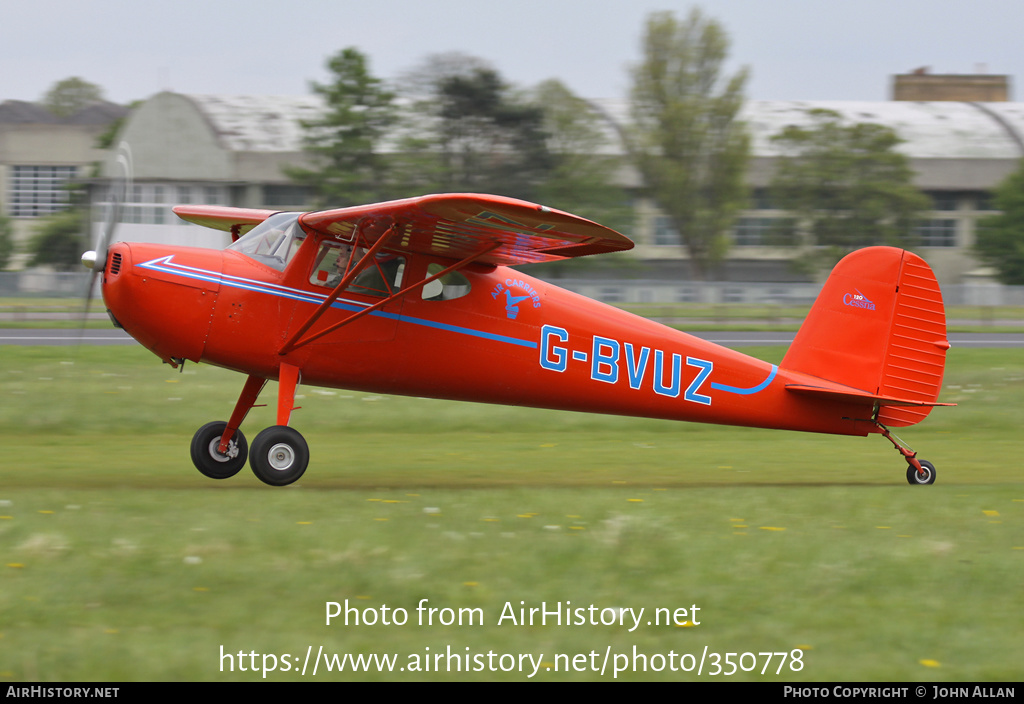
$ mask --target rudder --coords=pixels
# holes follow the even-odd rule
[[[908,251],[890,247],[869,247],[851,253],[836,265],[795,338],[780,366],[867,393],[879,401],[878,422],[896,427],[915,424],[926,417],[937,400],[941,386],[947,348],[945,313],[940,289],[933,273],[923,259]]]

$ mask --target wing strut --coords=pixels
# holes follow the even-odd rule
[[[361,310],[303,339],[300,339],[325,312],[355,277],[368,266],[368,262],[376,263],[373,257],[384,241],[390,237],[394,230],[393,225],[367,252],[311,315],[309,319],[287,340],[279,351],[278,355],[285,355],[294,349],[310,343],[381,308],[394,301],[399,299],[452,272],[465,267],[501,246],[501,242],[497,241],[482,249],[475,252],[437,273],[397,291],[389,291],[389,295],[376,303]]]
[[[285,355],[299,345],[298,339],[309,330],[312,326],[331,306],[341,293],[371,262],[375,262],[376,254],[396,231],[393,224],[373,245],[369,247],[356,265],[351,267],[351,260],[354,256],[355,246],[359,246],[359,240],[363,238],[361,231],[355,239],[349,262],[349,270],[326,299],[322,302],[303,325],[287,340],[279,351],[278,355]],[[300,344],[305,344],[312,340],[305,340]],[[392,300],[390,296],[385,301]]]

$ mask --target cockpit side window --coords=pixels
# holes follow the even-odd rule
[[[423,300],[436,301],[452,300],[467,295],[471,289],[470,281],[461,273],[456,270],[424,285],[422,289],[422,296]],[[438,263],[430,263],[427,268],[427,278],[444,270],[444,266]]]
[[[277,213],[264,221],[227,248],[237,251],[282,272],[298,250],[307,235],[298,224],[299,213]]]
[[[405,266],[405,258],[391,253],[378,253],[373,262],[364,268],[345,289],[351,292],[366,295],[385,297],[397,292],[401,287]],[[362,259],[366,250],[357,246],[354,252],[351,245],[329,241],[325,241],[320,245],[309,280],[312,284],[334,289],[342,280],[347,271]]]

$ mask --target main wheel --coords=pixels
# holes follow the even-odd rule
[[[255,475],[262,481],[273,486],[283,486],[293,483],[301,477],[307,468],[309,457],[308,445],[300,433],[287,426],[273,426],[260,432],[253,441],[250,457],[250,464]]]
[[[190,450],[193,463],[202,474],[213,479],[224,479],[236,475],[246,463],[248,451],[246,439],[239,429],[230,439],[226,454],[218,453],[218,447],[227,423],[222,421],[215,421],[202,426],[193,437]]]
[[[936,471],[934,465],[928,461],[924,460],[918,460],[925,474],[921,476],[912,465],[908,466],[907,475],[908,484],[916,485],[925,485],[934,484],[936,477]]]

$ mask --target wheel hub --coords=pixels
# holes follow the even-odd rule
[[[209,454],[212,459],[219,462],[227,462],[238,456],[238,448],[237,443],[233,440],[230,441],[226,453],[219,452],[220,437],[216,437],[210,442],[209,449]]]
[[[274,470],[281,471],[285,471],[291,467],[295,459],[295,454],[293,448],[287,444],[280,443],[272,446],[268,454],[268,460],[270,465]]]

